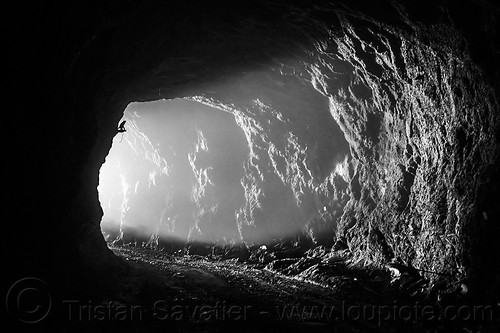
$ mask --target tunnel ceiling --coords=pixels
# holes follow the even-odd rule
[[[498,227],[492,222],[499,216],[493,200],[499,194],[493,185],[498,181],[498,68],[494,30],[497,8],[487,3],[425,3],[417,8],[406,2],[382,2],[369,6],[357,1],[348,3],[256,1],[241,6],[213,3],[193,7],[190,3],[166,4],[110,1],[95,6],[84,4],[58,8],[64,14],[49,22],[32,14],[43,30],[21,30],[21,34],[34,41],[31,47],[43,46],[35,59],[47,65],[28,73],[44,91],[34,93],[58,119],[55,126],[39,114],[33,115],[33,136],[39,134],[40,123],[56,129],[46,136],[46,154],[38,155],[40,172],[49,175],[58,173],[62,180],[54,184],[44,178],[40,186],[54,189],[40,213],[50,215],[51,209],[61,210],[53,202],[65,202],[70,209],[60,212],[61,218],[53,222],[53,228],[62,230],[56,237],[72,239],[66,246],[79,242],[78,254],[90,262],[105,247],[98,227],[102,214],[97,197],[98,172],[110,148],[117,124],[129,102],[188,97],[220,109],[230,110],[239,117],[256,158],[274,158],[268,147],[263,147],[271,126],[282,126],[284,133],[299,133],[306,138],[313,129],[344,144],[338,157],[326,148],[319,152],[312,178],[320,185],[333,170],[330,164],[349,156],[345,165],[346,201],[331,238],[346,243],[355,259],[363,263],[379,265],[397,259],[420,269],[441,273],[456,279],[481,279],[491,286],[498,277],[498,269],[486,270],[488,266],[496,267],[485,254],[499,249],[493,240],[498,236]],[[294,196],[300,199],[309,176],[298,174],[298,179],[286,179]],[[292,100],[296,107],[280,109]],[[284,160],[292,159],[284,148]],[[312,129],[306,126],[321,118]],[[248,176],[254,172],[249,164]]]

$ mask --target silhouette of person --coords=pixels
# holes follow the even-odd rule
[[[126,132],[125,126],[126,120],[123,120],[120,124],[117,130],[120,133]]]

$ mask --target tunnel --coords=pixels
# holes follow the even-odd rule
[[[125,331],[224,331],[238,329],[249,331],[437,331],[441,329],[485,331],[497,326],[500,277],[499,252],[499,73],[498,6],[491,1],[375,1],[251,1],[244,3],[209,2],[112,1],[7,5],[15,23],[8,26],[7,107],[6,202],[5,240],[5,306],[13,323],[28,331],[109,331],[117,327]],[[432,314],[428,319],[419,312],[407,318],[402,311],[418,305]],[[445,316],[460,308],[452,320]]]

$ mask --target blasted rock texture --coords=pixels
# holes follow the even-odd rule
[[[333,244],[336,227],[346,201],[347,185],[342,172],[349,153],[348,145],[338,125],[331,117],[329,112],[328,99],[320,94],[305,80],[299,76],[301,68],[282,63],[279,67],[272,65],[265,71],[257,71],[229,84],[215,85],[216,93],[202,95],[194,98],[204,103],[233,114],[236,122],[245,135],[248,145],[249,155],[243,167],[245,171],[241,182],[245,195],[245,204],[237,211],[238,223],[243,240],[252,245],[263,240],[281,239],[303,234],[314,244]]]
[[[281,75],[291,72],[301,84],[308,84],[320,93],[350,147],[345,172],[347,202],[331,236],[343,242],[361,263],[379,265],[395,260],[419,269],[436,272],[449,281],[469,281],[471,294],[493,295],[489,290],[498,285],[498,204],[498,72],[498,49],[494,26],[496,7],[487,3],[423,3],[415,7],[405,1],[367,5],[360,2],[258,2],[235,6],[216,3],[193,6],[189,3],[121,2],[108,1],[97,4],[66,4],[49,8],[12,8],[22,23],[8,43],[15,52],[6,77],[15,78],[7,95],[17,102],[9,113],[10,137],[18,143],[10,156],[20,163],[12,163],[8,172],[17,175],[36,175],[36,186],[32,177],[9,177],[10,210],[22,212],[22,222],[9,225],[8,235],[15,235],[12,262],[23,261],[22,273],[37,270],[41,275],[78,266],[88,272],[101,266],[107,249],[98,225],[103,214],[97,196],[98,175],[125,107],[131,102],[167,98],[200,96],[218,106],[239,109],[242,121],[260,123],[270,115],[259,115],[243,97],[235,101],[223,91],[210,89],[219,81],[235,79],[256,68],[286,69]],[[282,171],[283,180],[292,186],[294,196],[302,197],[305,179],[294,179]],[[264,133],[250,132],[247,137],[251,145],[265,142]],[[270,163],[288,149],[268,149]],[[256,171],[249,163],[247,183],[250,188]],[[327,178],[331,168],[323,168],[317,182]],[[305,107],[307,113],[316,111]]]
[[[402,14],[411,33],[370,20],[361,23],[355,18],[339,15],[344,35],[317,44],[316,62],[311,65],[313,84],[329,98],[332,115],[342,127],[351,148],[352,156],[351,200],[346,206],[338,235],[346,240],[356,256],[363,260],[382,262],[396,258],[418,268],[465,278],[473,266],[486,264],[476,255],[484,240],[475,239],[479,230],[493,224],[491,211],[480,205],[485,198],[489,174],[499,152],[495,136],[498,123],[498,106],[494,91],[484,80],[479,69],[467,53],[465,42],[456,31],[444,25],[426,26],[412,22]]]
[[[115,195],[101,200],[101,205],[112,206],[115,211],[103,217],[103,227],[112,228],[112,218],[120,221],[120,231],[114,242],[146,244],[156,248],[172,248],[173,237],[179,242],[235,243],[255,246],[299,238],[307,238],[310,244],[333,246],[336,227],[348,197],[346,170],[349,150],[342,131],[330,114],[328,99],[315,90],[309,82],[297,79],[295,75],[284,76],[280,70],[260,70],[228,83],[214,84],[211,89],[225,94],[216,93],[189,97],[195,101],[184,100],[168,101],[132,105],[125,113],[129,129],[119,142],[116,138],[111,152],[106,158],[106,163],[121,165],[106,173],[125,185],[116,184]],[[113,240],[117,231],[110,230],[108,240]],[[142,160],[141,167],[132,166]]]
[[[455,29],[445,24],[426,25],[412,20],[404,8],[396,5],[394,9],[400,22],[395,25],[357,14],[347,9],[319,8],[325,14],[334,14],[338,21],[329,26],[315,27],[311,46],[306,55],[298,54],[295,66],[291,66],[299,81],[307,80],[328,99],[331,114],[343,131],[351,152],[345,174],[349,183],[349,200],[338,223],[335,237],[347,243],[354,256],[364,263],[380,265],[392,261],[398,261],[428,272],[427,276],[433,279],[444,275],[460,281],[470,280],[472,272],[495,265],[486,258],[479,258],[478,253],[497,252],[486,230],[494,227],[495,212],[482,204],[491,193],[487,190],[498,154],[496,135],[498,123],[498,103],[494,91],[470,56],[466,41]],[[250,112],[253,122],[261,121],[264,116]],[[284,61],[280,67],[291,68]],[[250,142],[257,143],[258,139],[250,138]],[[297,180],[307,179],[299,174]]]

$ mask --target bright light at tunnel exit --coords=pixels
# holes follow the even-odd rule
[[[115,239],[118,235],[122,218],[122,212],[124,212],[126,207],[126,195],[128,192],[128,185],[126,181],[124,171],[120,169],[120,160],[117,152],[109,155],[105,162],[100,169],[98,190],[100,203],[104,213],[101,225],[105,236],[107,240],[114,235]],[[118,140],[115,137],[114,141]]]
[[[101,228],[106,240],[150,245],[154,247],[166,247],[170,243],[200,242],[213,244],[264,243],[280,237],[289,237],[305,232],[315,238],[315,233],[332,232],[324,227],[335,213],[332,206],[340,196],[335,187],[347,177],[347,159],[332,148],[331,138],[307,135],[308,141],[296,136],[297,130],[281,113],[271,110],[259,100],[254,100],[254,107],[260,110],[260,120],[238,112],[231,113],[188,99],[176,99],[144,103],[132,103],[125,109],[123,117],[116,126],[125,120],[125,132],[119,132],[113,139],[112,146],[100,170],[98,192],[103,213]],[[310,223],[319,223],[319,230],[313,230]],[[318,119],[318,124],[325,127],[325,121]],[[326,125],[324,132],[333,131]],[[304,122],[296,122],[302,127]]]
[[[242,191],[239,196],[234,194],[240,186],[241,167],[248,152],[243,132],[236,124],[233,116],[193,101],[178,99],[151,103],[132,103],[125,111],[121,121],[126,120],[125,131],[114,136],[112,147],[100,170],[98,191],[100,203],[104,213],[101,223],[103,234],[108,241],[125,238],[123,242],[139,240],[147,243],[158,239],[193,240],[204,242],[237,242],[241,239],[233,207],[240,207],[244,198]]]

